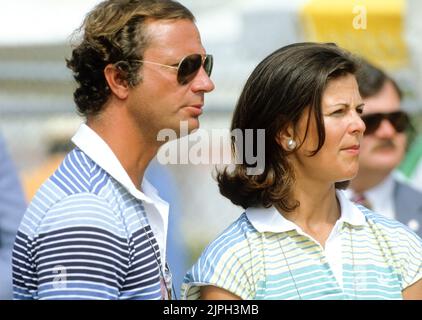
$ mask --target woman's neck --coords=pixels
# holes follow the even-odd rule
[[[335,189],[334,185],[327,187],[316,186],[314,185],[309,187],[302,185],[297,185],[294,194],[295,199],[299,201],[300,205],[293,212],[287,213],[282,213],[284,217],[298,225],[302,230],[311,236],[316,240],[324,247],[326,240],[335,224],[340,217],[341,213],[340,205],[336,197]]]

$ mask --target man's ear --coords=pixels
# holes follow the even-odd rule
[[[112,64],[108,64],[105,68],[104,71],[104,75],[108,85],[113,94],[118,98],[123,100],[127,98],[129,91],[129,86],[126,79],[124,79],[122,71],[119,68]]]
[[[293,125],[292,126],[291,124],[287,126],[287,128],[280,130],[280,131],[276,136],[276,140],[280,147],[281,147],[286,151],[292,151],[291,146],[288,145],[289,141],[291,141],[295,139]]]

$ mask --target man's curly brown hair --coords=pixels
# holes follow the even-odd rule
[[[140,64],[138,60],[142,60],[143,55],[149,43],[149,39],[146,24],[146,20],[170,20],[187,19],[194,22],[195,18],[189,10],[178,2],[170,0],[110,0],[99,3],[86,17],[78,30],[81,40],[73,49],[71,58],[66,61],[69,68],[73,71],[73,75],[78,85],[74,93],[74,100],[81,115],[90,116],[100,113],[110,94],[110,90],[104,75],[104,70],[107,65],[114,64],[119,70],[122,76],[130,86],[135,86],[142,80],[139,75]]]

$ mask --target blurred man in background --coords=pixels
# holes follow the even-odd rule
[[[12,249],[18,227],[26,207],[25,197],[14,165],[7,151],[5,142],[0,135],[0,300],[12,299]]]
[[[401,108],[402,93],[396,82],[383,71],[366,61],[362,60],[362,65],[357,77],[360,92],[365,104],[362,118],[367,126],[360,147],[360,166],[358,174],[350,185],[350,198],[364,205],[376,212],[397,220],[408,226],[420,236],[422,236],[422,193],[398,180],[394,173],[394,171],[404,157],[408,143],[408,133],[412,130],[409,116]]]

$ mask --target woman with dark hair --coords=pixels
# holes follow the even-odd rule
[[[232,121],[232,130],[265,129],[265,156],[265,168],[260,175],[248,175],[249,164],[236,164],[233,170],[224,169],[217,176],[220,192],[235,204],[247,210],[215,240],[209,245],[185,278],[182,293],[184,299],[383,299],[422,298],[422,240],[400,223],[386,218],[349,201],[342,191],[358,171],[359,149],[365,126],[360,116],[364,108],[355,77],[357,64],[351,55],[333,44],[299,43],[281,48],[264,59],[251,74],[239,98]],[[232,143],[235,156],[243,155],[249,147],[258,150],[255,140],[250,146],[239,139]]]

